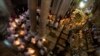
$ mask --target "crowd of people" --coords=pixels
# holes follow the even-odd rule
[[[9,25],[7,29],[9,33],[8,35],[7,33],[6,40],[8,40],[9,44],[10,42],[12,47],[13,46],[17,47],[17,50],[23,54],[21,55],[28,56],[33,56],[31,55],[37,56],[41,56],[39,55],[44,56],[45,56],[47,51],[47,48],[42,44],[47,40],[45,38],[39,39],[35,36],[30,33],[30,25],[31,27],[30,21],[28,15],[28,11],[26,11],[26,12],[20,15],[18,16],[20,17],[14,18],[10,18],[9,20],[9,24],[7,25]],[[7,43],[7,42],[8,41],[4,42]]]

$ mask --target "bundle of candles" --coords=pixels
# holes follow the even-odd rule
[[[29,31],[30,27],[29,18],[28,20],[26,16],[28,16],[24,13],[21,15],[19,15],[19,18],[13,18],[15,19],[11,18],[9,20],[9,25],[7,29],[9,33],[9,35],[7,35],[7,40],[13,45],[11,46],[16,46],[19,51],[23,53],[21,54],[24,54],[24,56],[38,56],[34,53],[36,53],[36,50],[33,48],[29,46],[27,46],[31,44],[33,46],[37,46],[38,48],[39,49],[40,49],[39,53],[42,55],[44,55],[44,54],[46,50],[46,48],[47,47],[43,46],[43,42],[47,41],[46,40],[45,38],[41,39],[38,39],[37,41],[36,37],[32,36]],[[41,52],[41,48],[43,51]]]

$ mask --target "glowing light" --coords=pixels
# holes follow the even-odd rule
[[[24,35],[25,33],[26,32],[22,30],[19,32],[20,35]]]
[[[40,13],[40,9],[35,10],[39,13]]]
[[[44,38],[41,40],[44,42],[47,40]]]
[[[17,37],[20,35],[16,34],[13,36]]]
[[[18,23],[19,23],[20,20],[19,19],[15,19],[15,22]]]
[[[21,44],[20,39],[18,39],[14,41],[14,45],[20,45]]]
[[[31,48],[28,48],[28,53],[31,54],[35,53],[35,50]]]
[[[84,8],[85,7],[85,3],[84,2],[80,2],[80,3],[79,7],[82,8]]]
[[[12,22],[11,25],[12,27],[16,28],[17,26],[15,22]]]
[[[32,38],[31,41],[34,45],[36,42],[35,38]]]

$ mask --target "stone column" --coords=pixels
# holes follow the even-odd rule
[[[5,6],[6,4],[7,9],[9,12],[9,16],[15,17],[16,16],[13,5],[12,4],[11,0],[4,0],[5,2]]]
[[[45,35],[47,30],[46,29],[47,22],[48,18],[49,12],[51,1],[52,0],[41,0],[41,6],[40,19],[39,32],[39,36],[42,37]]]
[[[52,14],[57,14],[57,12],[59,8],[60,4],[62,0],[53,0],[53,7],[52,5],[51,10]]]
[[[8,9],[7,11],[7,6],[5,4],[4,0],[0,0],[0,35],[6,35],[7,34],[7,30],[8,18],[9,20],[8,16],[9,17]]]
[[[29,12],[29,16],[31,24],[31,26],[30,31],[33,36],[35,34],[37,29],[36,28],[36,12],[37,4],[37,0],[28,0],[28,4]]]
[[[62,2],[58,11],[57,16],[61,16],[59,15],[64,16],[65,15],[70,6],[70,4],[72,0],[62,0]]]

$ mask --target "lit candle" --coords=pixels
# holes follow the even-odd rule
[[[23,31],[22,29],[19,33],[20,35],[24,35],[25,33],[24,29]]]
[[[44,42],[47,40],[44,38],[41,40]]]
[[[14,45],[20,45],[21,44],[20,39],[18,39],[14,41]]]
[[[34,54],[35,52],[35,50],[31,48],[28,48],[28,53],[30,54]]]
[[[36,43],[36,39],[34,38],[32,38],[31,41],[34,45]]]

